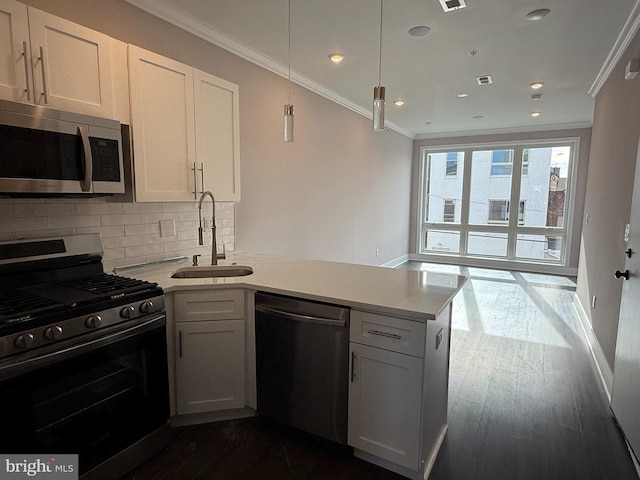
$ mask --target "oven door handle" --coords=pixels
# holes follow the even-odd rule
[[[80,341],[70,346],[47,353],[30,357],[26,357],[35,352],[28,352],[22,355],[8,359],[10,363],[0,364],[0,380],[4,380],[33,369],[44,364],[50,364],[97,349],[134,336],[166,325],[166,313],[151,318],[141,319],[141,322],[126,328],[110,332],[88,341]],[[97,335],[103,332],[97,331],[92,335]]]

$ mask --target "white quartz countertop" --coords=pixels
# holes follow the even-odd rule
[[[219,288],[244,288],[282,294],[348,306],[357,309],[422,321],[435,319],[440,310],[450,302],[465,282],[467,277],[436,272],[399,269],[335,262],[233,252],[228,254],[226,259],[218,262],[222,265],[247,265],[253,268],[253,274],[240,277],[180,279],[169,277],[173,271],[192,264],[187,260],[118,270],[116,274],[158,283],[166,293],[184,290]],[[199,265],[207,265],[210,259],[202,258]]]

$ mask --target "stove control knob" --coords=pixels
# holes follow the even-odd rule
[[[34,342],[34,338],[33,334],[29,333],[19,335],[15,340],[14,343],[15,347],[22,349],[26,349],[32,347]]]
[[[151,312],[154,305],[151,301],[146,301],[142,303],[141,303],[139,307],[139,311],[144,314],[147,314]]]
[[[100,315],[90,315],[85,321],[85,325],[86,327],[91,329],[95,329],[99,328],[102,324],[102,319]]]
[[[122,308],[120,312],[120,317],[128,319],[133,317],[134,316],[136,311],[134,307],[130,306],[129,306]]]
[[[58,325],[57,325],[50,327],[46,328],[44,332],[44,336],[47,340],[54,341],[60,339],[63,335],[63,328]]]

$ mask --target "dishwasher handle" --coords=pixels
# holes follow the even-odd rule
[[[293,321],[303,322],[336,327],[346,327],[346,320],[341,320],[333,319],[311,316],[289,312],[258,304],[255,307],[256,311],[268,314],[274,314]]]

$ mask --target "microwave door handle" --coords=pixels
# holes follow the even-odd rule
[[[82,143],[84,162],[84,178],[81,182],[81,188],[83,192],[91,192],[91,187],[93,174],[92,170],[93,166],[92,155],[89,139],[88,131],[88,127],[84,126],[78,126],[78,133],[81,137]]]

